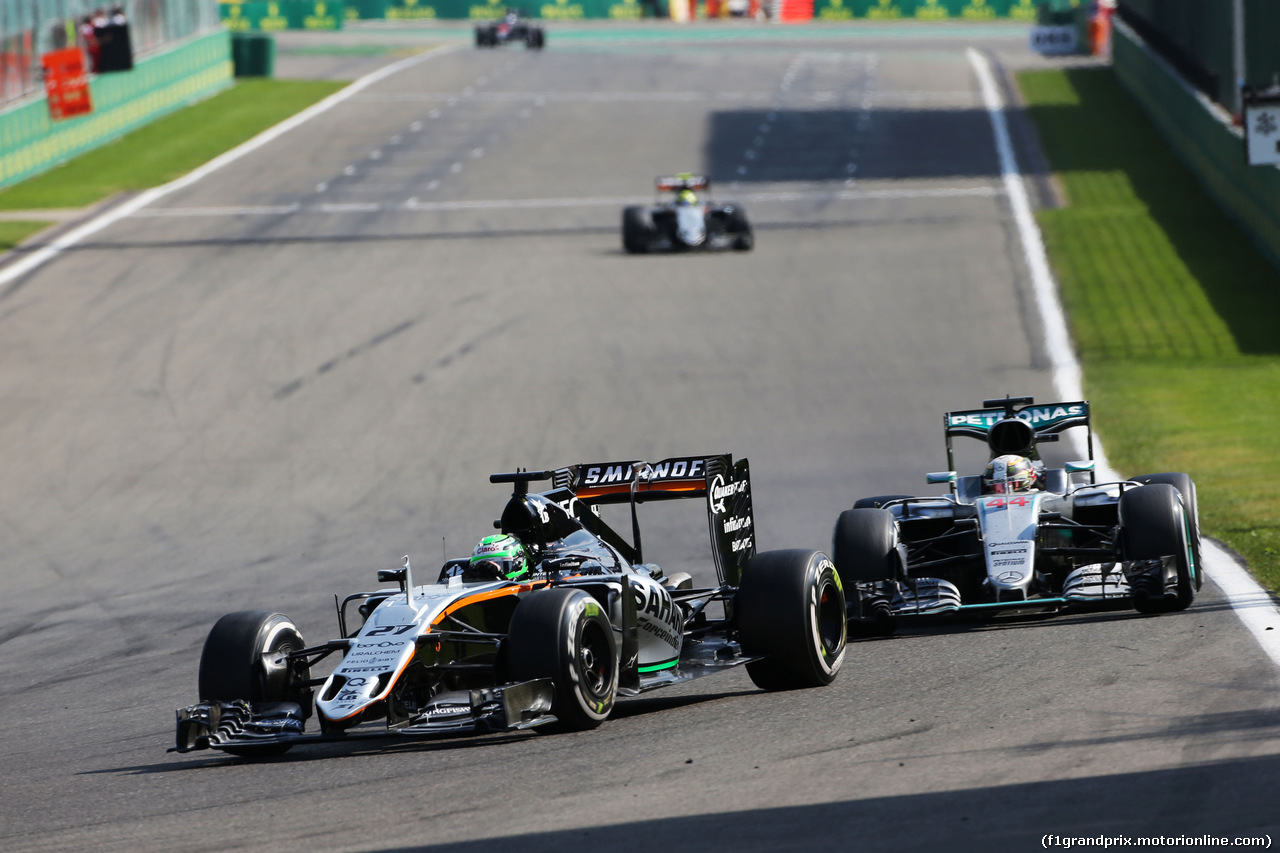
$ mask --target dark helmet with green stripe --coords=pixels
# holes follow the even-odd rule
[[[519,539],[510,534],[496,534],[483,538],[475,547],[467,569],[467,575],[482,575],[496,579],[518,579],[530,572],[530,563],[524,546]]]

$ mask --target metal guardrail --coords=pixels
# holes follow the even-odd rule
[[[50,50],[77,45],[86,47],[86,37],[80,26],[87,18],[91,24],[95,14],[110,15],[113,9],[119,9],[128,23],[134,54],[145,54],[169,43],[218,26],[218,0],[0,0],[0,109],[43,90],[40,56]]]

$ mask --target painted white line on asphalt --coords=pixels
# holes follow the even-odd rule
[[[987,59],[972,47],[966,52],[978,78],[993,130],[1002,174],[1033,283],[1033,288],[1043,325],[1057,393],[1067,400],[1084,400],[1080,367],[1071,344],[1065,317],[1048,263],[1042,237],[1033,216],[1010,139],[1002,100]],[[1275,664],[1280,667],[1280,613],[1270,595],[1230,554],[1216,543],[1206,539],[1202,547],[1205,574],[1221,589],[1242,622]],[[1099,472],[1105,481],[1123,479],[1108,463],[1100,441],[1095,435],[1094,446]]]
[[[107,227],[134,214],[163,197],[191,185],[256,150],[386,78],[444,53],[462,49],[456,45],[445,45],[399,61],[368,74],[336,93],[289,118],[172,182],[142,192],[63,235],[48,245],[0,270],[0,286],[6,285],[28,274],[71,247]]]
[[[404,203],[386,204],[367,203],[339,204],[236,206],[197,208],[150,208],[133,212],[133,218],[177,218],[288,215],[299,213],[388,212],[409,212],[575,208],[580,207],[610,207],[651,204],[651,197],[571,197],[565,198],[469,200],[438,202],[422,202],[412,199]],[[744,204],[761,204],[803,201],[857,201],[899,199],[988,198],[1002,194],[1003,190],[996,187],[958,187],[912,189],[787,191],[737,194],[737,199]]]
[[[1010,138],[1001,97],[987,60],[977,51],[970,47],[967,54],[979,78],[984,101],[992,126],[1004,184],[1031,275],[1035,299],[1045,331],[1047,349],[1059,394],[1068,399],[1082,399],[1080,368],[1071,343],[1064,314],[1047,258],[1041,234],[1035,221]]]

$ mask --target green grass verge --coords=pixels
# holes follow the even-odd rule
[[[177,178],[347,85],[343,82],[248,79],[237,81],[235,86],[211,98],[171,114],[36,177],[0,191],[0,210],[29,210],[53,208],[76,208],[90,205],[122,191],[134,191],[156,186]]]
[[[1262,583],[1280,590],[1280,459],[1275,439],[1280,411],[1280,275],[1220,210],[1163,142],[1131,97],[1120,88],[1109,68],[1019,73],[1018,81],[1054,171],[1066,192],[1067,207],[1037,214],[1084,372],[1085,392],[1094,405],[1095,425],[1113,467],[1126,474],[1184,470],[1196,480],[1203,531],[1239,552]]]
[[[0,253],[8,251],[14,248],[27,238],[53,224],[52,222],[22,221],[0,221]]]

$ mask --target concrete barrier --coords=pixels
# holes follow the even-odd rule
[[[1185,82],[1162,58],[1150,50],[1132,29],[1118,22],[1113,39],[1113,66],[1120,84],[1133,95],[1178,157],[1187,165],[1221,208],[1250,236],[1274,266],[1280,269],[1280,170],[1273,166],[1247,166],[1243,131],[1234,125],[1230,114]]]

